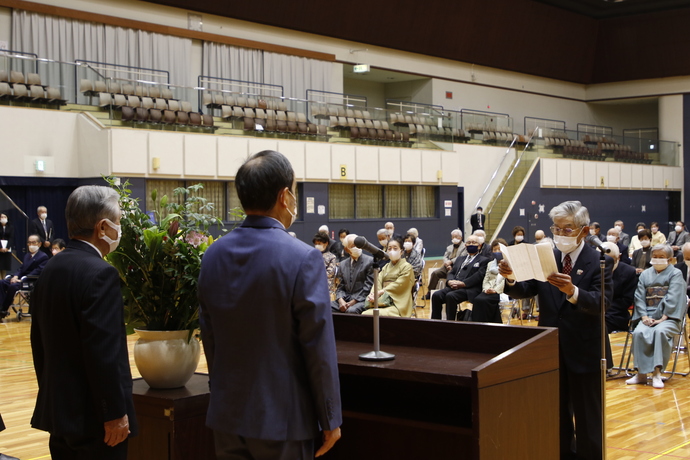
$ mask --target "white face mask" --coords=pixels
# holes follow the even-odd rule
[[[410,242],[404,242],[403,246],[406,252],[407,251],[411,251],[413,248],[413,244]]]
[[[360,248],[355,247],[350,249],[350,254],[351,252],[352,257],[356,258],[356,259],[360,257],[362,253],[362,249]]]
[[[675,232],[678,233],[682,232],[683,229],[684,228],[678,225],[676,226],[675,227]]]
[[[616,243],[616,240],[619,238],[614,235],[607,235],[607,241],[609,242]]]
[[[395,262],[396,261],[400,260],[401,256],[401,252],[398,250],[390,250],[389,252],[388,250],[388,255],[391,261]]]
[[[108,226],[117,231],[117,239],[113,240],[105,234],[99,237],[109,244],[109,253],[114,252],[117,248],[119,244],[121,237],[122,232],[121,230],[121,226],[115,224],[108,219],[104,219],[104,220]]]
[[[294,222],[296,218],[297,212],[297,207],[296,198],[292,192],[288,189],[288,193],[292,196],[295,204],[294,205],[293,211],[289,211],[291,210],[286,208],[288,212],[291,216],[291,220],[289,225],[285,228],[290,228],[291,226]]]
[[[653,234],[657,233],[659,229],[656,227],[652,227],[651,230]]]
[[[324,252],[326,247],[325,245],[317,244],[316,244],[313,246],[321,252]]]
[[[617,224],[614,228],[620,232],[622,232],[622,226],[618,225]]]
[[[650,263],[657,271],[661,271],[667,267],[668,265],[668,259],[662,258],[652,258],[650,262]]]
[[[562,253],[567,254],[571,252],[578,247],[577,236],[572,237],[568,237],[560,235],[554,235],[554,244]]]
[[[40,215],[40,219],[42,220],[46,220],[47,218],[47,213],[41,213]]]
[[[484,237],[478,236],[477,238],[479,245],[480,245],[484,244],[485,240],[485,238]]]
[[[458,245],[461,241],[461,240],[457,238],[453,238],[452,241],[452,242],[454,245]]]
[[[649,247],[651,243],[649,239],[642,239],[644,240],[640,240],[640,243],[643,248],[645,248]]]
[[[39,248],[39,246],[35,245],[29,245],[28,248],[30,253],[32,253],[32,254],[37,252]]]
[[[524,236],[522,235],[516,235],[515,237],[515,241],[518,242],[522,242],[524,238]]]
[[[0,224],[4,225],[7,224],[8,221],[7,218],[0,218]]]
[[[341,244],[345,245],[346,238],[345,240],[345,238],[341,238],[340,240]]]
[[[589,230],[589,233],[592,235],[596,235],[596,232],[594,228],[593,228]]]

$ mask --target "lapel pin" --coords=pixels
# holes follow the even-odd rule
[[[583,272],[583,270],[582,269],[578,269],[576,273],[577,275],[581,275]]]

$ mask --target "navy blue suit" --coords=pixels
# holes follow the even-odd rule
[[[321,252],[290,236],[278,221],[269,217],[249,215],[241,226],[212,244],[204,255],[199,280],[200,319],[202,336],[210,377],[210,401],[206,425],[214,430],[243,437],[271,441],[297,441],[317,438],[320,429],[331,430],[340,426],[342,420],[336,350],[328,286]]]
[[[40,250],[33,254],[29,253],[25,255],[22,265],[14,276],[16,276],[20,279],[25,276],[36,276],[40,275],[44,267],[48,261],[48,256]],[[11,284],[9,280],[2,280],[0,283],[0,304],[2,312],[6,312],[11,304],[16,293],[21,286],[21,283],[17,283]]]
[[[577,304],[569,303],[565,294],[549,283],[531,280],[510,285],[506,282],[504,292],[514,298],[527,298],[538,295],[539,305],[539,326],[557,327],[559,331],[560,375],[560,392],[561,458],[600,459],[602,451],[601,440],[602,427],[601,423],[602,405],[600,389],[601,332],[600,305],[601,281],[599,261],[599,252],[585,244],[570,273],[573,284],[579,289]],[[611,304],[613,290],[612,273],[613,260],[607,256],[605,271],[605,294],[607,306]],[[572,454],[574,441],[573,412],[577,425],[577,457]],[[554,253],[559,271],[562,271],[561,252],[555,248]]]

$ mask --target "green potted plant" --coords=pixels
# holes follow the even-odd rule
[[[120,195],[122,237],[118,248],[107,256],[107,260],[119,271],[125,308],[125,319],[128,333],[138,332],[139,338],[134,348],[135,363],[145,381],[153,388],[171,388],[184,386],[196,370],[200,353],[199,344],[194,332],[199,327],[197,285],[202,256],[214,240],[208,231],[211,226],[222,226],[222,222],[211,214],[214,206],[202,196],[203,184],[174,189],[174,198],[158,197],[155,190],[150,194],[154,205],[153,218],[141,208],[138,199],[132,198],[129,181],[119,186],[114,178],[105,178]]]

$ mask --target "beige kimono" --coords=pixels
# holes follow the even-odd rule
[[[406,260],[400,259],[396,264],[390,263],[386,264],[379,274],[376,286],[372,286],[371,295],[377,290],[383,289],[393,300],[394,306],[379,309],[381,316],[392,316],[411,317],[413,312],[414,307],[412,295],[412,290],[415,280],[413,268]],[[365,315],[373,315],[373,309],[369,309],[361,313]]]

